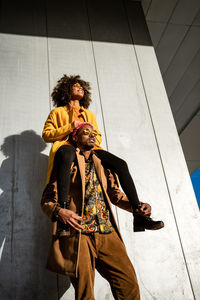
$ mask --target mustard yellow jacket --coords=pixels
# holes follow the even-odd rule
[[[54,159],[55,154],[59,147],[66,143],[69,137],[69,134],[73,131],[71,125],[74,120],[74,112],[72,107],[68,105],[56,108],[51,111],[44,125],[42,136],[45,142],[49,143],[53,143],[50,151],[49,158],[47,178],[46,184],[47,182],[48,184],[50,177],[53,167]],[[92,124],[95,130],[97,130],[99,135],[97,137],[95,147],[101,149],[100,144],[102,140],[101,134],[98,128],[97,122],[94,113],[87,109],[81,106],[81,114],[85,122],[88,122]]]

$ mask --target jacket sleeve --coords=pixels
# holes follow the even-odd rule
[[[107,192],[110,199],[112,203],[118,207],[127,211],[132,212],[132,209],[128,199],[124,193],[119,189],[119,185],[117,175],[109,170],[108,169],[104,171],[107,178]]]
[[[60,208],[60,206],[57,199],[57,187],[56,182],[49,182],[46,186],[42,195],[41,203],[41,207],[43,211],[52,222],[56,221],[57,219],[57,214]]]
[[[73,131],[71,127],[71,124],[69,123],[63,126],[59,127],[58,126],[58,122],[57,117],[58,119],[58,112],[57,114],[54,110],[52,111],[51,111],[44,125],[44,126],[42,134],[42,138],[43,138],[45,142],[49,143],[61,140],[67,136]]]

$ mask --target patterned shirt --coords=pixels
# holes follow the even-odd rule
[[[115,230],[114,229],[110,221],[109,210],[107,209],[102,190],[101,185],[97,176],[92,158],[91,157],[87,160],[85,160],[85,200],[83,216],[81,224],[83,227],[82,233],[89,233],[94,232],[109,233]]]

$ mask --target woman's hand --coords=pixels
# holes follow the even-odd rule
[[[77,120],[76,120],[71,123],[71,127],[73,130],[82,123],[81,121]]]
[[[84,228],[77,222],[82,220],[82,218],[72,211],[67,209],[61,208],[58,212],[58,216],[60,220],[61,221],[66,224],[70,225],[71,227],[80,232],[82,231],[80,230]]]

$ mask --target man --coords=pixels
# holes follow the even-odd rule
[[[99,158],[92,152],[95,142],[97,133],[90,124],[81,123],[73,133],[73,140],[76,145],[76,152],[77,160],[72,164],[71,171],[71,182],[68,200],[68,209],[59,207],[56,184],[56,165],[55,165],[49,182],[44,191],[41,203],[43,210],[53,222],[53,238],[48,257],[47,268],[55,272],[70,276],[71,281],[75,289],[76,299],[86,299],[90,300],[94,299],[94,273],[96,268],[99,272],[110,284],[113,295],[115,299],[137,300],[140,299],[139,289],[135,272],[133,267],[127,255],[126,250],[112,211],[111,202],[119,207],[127,210],[131,212],[131,208],[128,199],[119,189],[116,176],[109,170],[104,169]],[[141,203],[141,208],[140,213],[146,216],[150,216],[151,208],[149,204]],[[66,224],[66,233],[57,231],[57,219]]]

